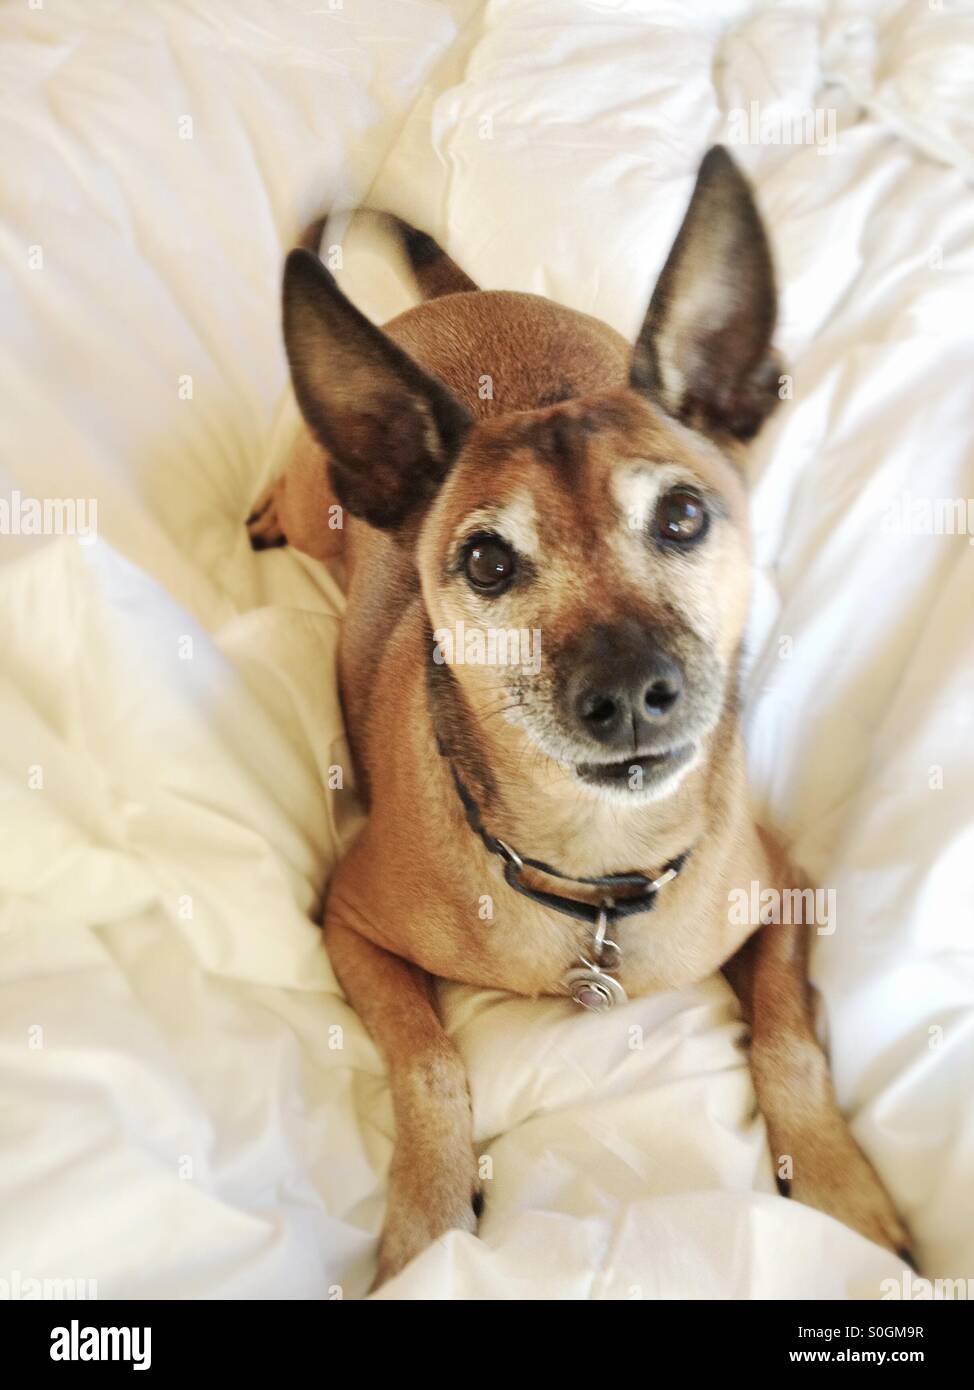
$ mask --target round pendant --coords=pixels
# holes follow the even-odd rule
[[[577,1004],[593,1012],[605,1012],[617,1005],[627,1003],[627,995],[621,984],[612,976],[593,968],[579,967],[568,972],[564,980],[570,996]]]

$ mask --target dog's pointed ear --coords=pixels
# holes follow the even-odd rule
[[[754,435],[778,399],[779,360],[770,346],[777,313],[773,264],[764,228],[747,181],[723,146],[714,146],[703,159],[689,207],[656,287],[633,354],[629,384],[658,401],[669,414],[697,428],[746,440]]]
[[[352,514],[381,529],[395,529],[423,509],[434,496],[450,468],[470,424],[470,416],[444,385],[432,377],[350,303],[319,259],[304,249],[289,254],[284,273],[283,310],[285,343],[298,404],[312,433],[330,454],[332,484],[339,501]]]

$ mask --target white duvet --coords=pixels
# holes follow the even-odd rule
[[[283,251],[313,214],[369,201],[430,229],[484,287],[540,291],[634,333],[708,144],[728,141],[754,179],[777,253],[792,396],[759,439],[753,460],[757,592],[751,633],[746,715],[755,803],[839,904],[836,932],[816,940],[814,966],[840,1099],[913,1231],[925,1274],[974,1280],[974,736],[974,535],[924,533],[935,502],[974,497],[974,20],[949,3],[664,4],[648,0],[412,0],[73,3],[0,11],[0,256],[3,304],[0,384],[0,1294],[29,1279],[82,1280],[98,1296],[355,1298],[371,1283],[393,1129],[388,1090],[376,1050],[338,991],[312,919],[328,872],[357,823],[353,789],[328,789],[330,770],[347,764],[333,677],[342,592],[326,570],[286,550],[252,555],[242,521],[276,464],[291,423],[276,301]],[[470,1068],[478,1148],[492,1163],[481,1235],[451,1234],[382,1291],[383,1298],[875,1297],[905,1274],[898,1260],[822,1215],[776,1196],[730,991],[717,979],[597,1018],[568,1004],[444,986],[443,1012]],[[343,241],[345,286],[378,319],[409,302],[385,248],[353,230]],[[97,539],[25,535],[30,500],[96,501]],[[811,131],[817,144],[765,143],[775,131]]]

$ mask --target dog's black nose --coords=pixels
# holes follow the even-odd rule
[[[683,692],[683,675],[677,663],[660,648],[645,640],[636,641],[627,633],[605,652],[594,651],[577,672],[574,682],[573,705],[575,716],[588,735],[606,747],[631,751],[654,733],[680,700]],[[595,648],[602,647],[606,639],[597,633],[593,637]]]
[[[644,708],[650,717],[658,717],[664,715],[679,700],[682,693],[682,676],[675,664],[666,657],[662,657],[662,662],[667,668],[664,674],[655,676],[643,692]]]

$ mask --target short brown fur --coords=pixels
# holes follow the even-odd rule
[[[571,875],[585,878],[637,867],[651,873],[690,848],[684,872],[660,892],[654,912],[619,923],[620,981],[630,995],[687,986],[725,967],[752,1028],[751,1068],[774,1159],[791,1158],[790,1193],[897,1251],[908,1238],[879,1180],[846,1128],[814,1030],[806,972],[809,926],[734,925],[727,907],[733,889],[803,887],[804,881],[750,817],[736,702],[736,669],[750,586],[742,444],[767,412],[773,308],[732,305],[718,331],[740,341],[741,373],[714,382],[722,367],[693,319],[672,323],[674,295],[690,302],[712,261],[739,253],[740,236],[721,238],[718,213],[752,229],[757,216],[740,176],[722,155],[708,157],[685,223],[636,351],[606,325],[531,295],[466,291],[425,302],[385,326],[385,337],[450,396],[437,396],[356,318],[342,319],[342,354],[358,333],[370,367],[361,384],[330,385],[312,353],[331,351],[330,313],[346,313],[329,285],[319,323],[303,308],[319,291],[313,268],[295,263],[286,300],[286,332],[299,399],[311,426],[286,475],[252,527],[259,542],[286,539],[324,559],[342,542],[349,580],[339,676],[347,725],[368,808],[368,823],[329,885],[325,939],[340,982],[388,1061],[397,1129],[377,1283],[451,1228],[474,1230],[477,1177],[465,1070],[436,1013],[433,977],[536,995],[565,993],[564,975],[589,947],[590,928],[518,896],[504,882],[501,863],[469,828],[453,783],[454,769],[470,789],[492,834]],[[594,794],[573,775],[561,697],[575,673],[571,655],[595,628],[619,632],[624,621],[669,643],[697,682],[701,725],[696,761],[667,793],[632,803]],[[625,497],[649,496],[663,469],[688,479],[720,508],[708,551],[666,557],[621,524]],[[387,496],[375,501],[377,524],[347,511],[374,506],[368,490],[334,463],[344,428],[400,430],[400,468],[415,468],[413,436],[401,424],[411,411],[423,425],[422,485],[404,488],[391,521]],[[431,631],[492,620],[507,626],[542,629],[546,670],[521,683],[484,666],[431,663]],[[469,517],[485,513],[518,530],[535,578],[487,605],[455,572],[454,557]],[[773,293],[769,259],[749,250],[748,294]],[[330,531],[322,520],[335,500],[346,505],[345,531]],[[489,923],[476,910],[486,893],[494,904]]]

